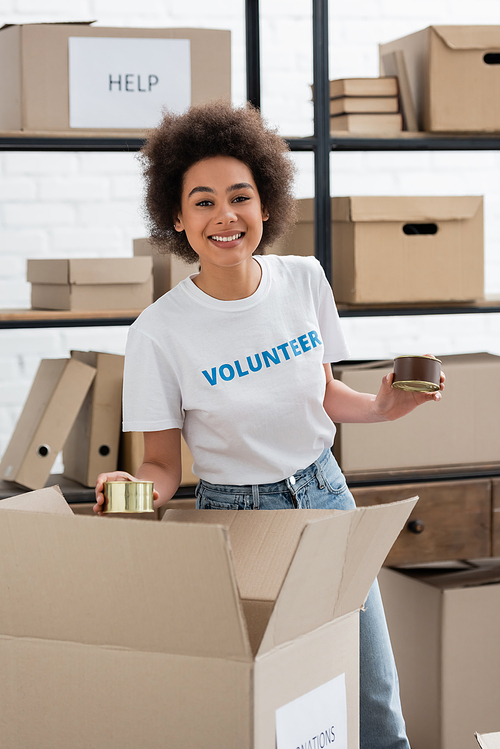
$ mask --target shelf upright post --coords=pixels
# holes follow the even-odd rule
[[[245,0],[246,49],[246,68],[247,90],[247,100],[256,107],[260,109],[261,105],[260,57],[259,5],[259,0]]]
[[[331,281],[332,266],[331,251],[331,214],[330,191],[330,122],[329,99],[329,53],[328,30],[328,0],[312,0],[313,14],[313,75],[314,119],[314,137],[315,141],[314,154],[315,191],[314,212],[315,225],[314,229],[315,243],[315,255],[321,263],[327,277]]]

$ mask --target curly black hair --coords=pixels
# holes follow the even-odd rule
[[[184,175],[191,166],[204,159],[217,156],[231,156],[245,163],[253,175],[263,205],[270,217],[263,225],[262,239],[255,253],[259,254],[287,231],[296,219],[296,201],[292,193],[295,168],[289,156],[289,148],[284,140],[264,122],[258,110],[249,104],[243,107],[235,107],[225,100],[219,100],[191,107],[183,114],[165,113],[159,126],[150,132],[139,156],[145,182],[144,213],[151,240],[160,252],[174,254],[190,262],[197,262],[198,256],[190,246],[185,233],[175,231],[174,222],[180,211]]]

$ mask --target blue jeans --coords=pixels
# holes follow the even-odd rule
[[[384,612],[377,581],[375,581],[366,600],[365,607],[360,613],[360,749],[409,749],[400,703],[398,678]],[[307,468],[297,471],[294,476],[276,483],[244,486],[214,485],[202,480],[196,489],[197,509],[232,509],[236,510],[257,509],[269,510],[282,509],[334,509],[347,510],[355,508],[355,503],[344,477],[330,450],[326,449],[318,459]]]

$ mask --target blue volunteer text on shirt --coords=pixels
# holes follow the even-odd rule
[[[263,367],[269,368],[271,364],[275,365],[291,359],[291,355],[298,356],[309,351],[322,344],[317,331],[313,330],[287,342],[281,344],[269,350],[245,357],[243,365],[240,360],[235,360],[232,364],[226,363],[216,367],[212,367],[210,372],[204,369],[202,373],[211,386],[218,384],[218,375],[221,381],[232,381],[236,376],[241,377],[260,371]]]

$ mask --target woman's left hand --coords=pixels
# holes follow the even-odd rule
[[[431,393],[407,391],[392,387],[394,373],[392,372],[382,378],[381,386],[375,400],[374,409],[380,418],[380,420],[387,420],[392,421],[406,415],[412,411],[418,406],[430,401],[441,401],[445,383],[445,375],[441,371],[440,382],[440,390]]]

